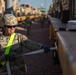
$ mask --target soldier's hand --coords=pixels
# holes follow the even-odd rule
[[[41,50],[42,49],[44,49],[44,53],[46,53],[50,52],[50,47],[46,46],[42,46]]]
[[[14,53],[10,53],[12,54],[6,54],[5,57],[6,62],[7,60],[12,61],[13,61],[17,58],[15,56],[17,55]]]

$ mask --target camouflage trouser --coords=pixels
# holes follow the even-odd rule
[[[27,36],[30,36],[31,34],[31,26],[29,24],[27,27]]]
[[[27,68],[24,61],[22,57],[20,57],[15,60],[16,61],[10,62],[11,74],[14,75],[26,75],[26,72]],[[0,75],[8,75],[6,67],[6,64],[4,67],[0,68]]]
[[[43,28],[44,24],[45,21],[43,20],[40,21],[41,25],[41,28]]]

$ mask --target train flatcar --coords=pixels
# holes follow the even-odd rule
[[[76,18],[76,0],[53,0],[53,8],[51,12],[53,12],[54,15],[53,16],[58,18],[64,23],[66,23],[70,20],[75,20]]]

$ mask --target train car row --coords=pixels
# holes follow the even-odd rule
[[[62,75],[76,75],[76,40],[75,42],[76,38],[76,34],[75,36],[76,32],[74,31],[70,31],[64,30],[65,26],[59,19],[49,16],[48,17],[50,21],[50,36],[49,37],[51,41],[52,39],[53,43],[56,43],[57,49],[57,51],[56,49],[59,59],[62,70]],[[62,26],[63,29],[61,29]]]
[[[15,16],[16,16],[18,21],[20,22],[26,20],[26,16],[29,16],[31,20],[32,19],[39,18],[41,16],[42,12],[37,8],[32,7],[29,3],[25,3],[20,5],[19,7],[18,5],[18,1],[16,0],[11,0],[12,4],[12,8],[13,10],[12,11]],[[5,7],[5,2],[7,1],[3,0],[0,0],[0,20],[1,20],[3,16],[6,12],[4,11],[6,10]]]
[[[27,18],[27,16],[32,20],[42,17],[38,15],[29,15],[31,16],[26,15],[24,16],[16,16],[17,20],[19,23],[25,21]]]
[[[66,23],[70,20],[76,20],[76,0],[51,0],[53,1],[49,9],[49,13],[52,17],[53,16],[57,18],[61,18],[59,19],[64,23]]]

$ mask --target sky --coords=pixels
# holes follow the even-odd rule
[[[30,3],[32,7],[40,8],[41,7],[46,7],[47,11],[48,10],[50,5],[52,2],[52,0],[20,0],[20,2],[18,2],[18,5],[28,3]]]

